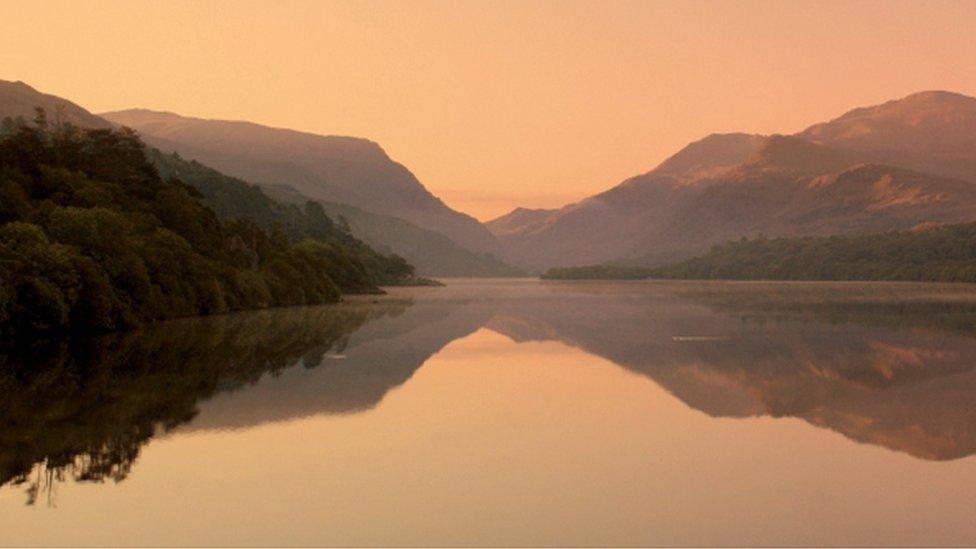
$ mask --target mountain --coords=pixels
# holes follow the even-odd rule
[[[713,134],[690,144],[657,166],[654,171],[656,174],[669,175],[685,181],[695,181],[719,175],[725,170],[734,167],[749,158],[758,151],[765,141],[764,136],[740,133]]]
[[[372,283],[378,285],[396,285],[425,283],[414,276],[414,267],[388,251],[374,249],[337,222],[338,218],[307,199],[294,203],[283,203],[272,199],[260,188],[216,171],[194,161],[188,161],[174,154],[165,154],[156,149],[149,149],[147,157],[165,180],[175,179],[192,187],[199,193],[203,203],[223,218],[242,219],[249,220],[271,234],[280,230],[290,241],[299,242],[308,239],[330,242],[340,246],[366,268]]]
[[[314,199],[347,204],[375,213],[402,218],[420,227],[444,234],[462,246],[479,253],[497,253],[499,248],[490,232],[474,218],[451,209],[427,190],[407,168],[391,159],[378,144],[365,139],[340,136],[325,136],[237,121],[207,120],[180,116],[176,114],[136,109],[101,114],[105,119],[138,130],[147,141],[165,151],[174,151],[228,174],[254,183],[287,185]]]
[[[110,122],[89,112],[83,108],[65,99],[52,95],[41,93],[25,83],[19,81],[15,82],[0,80],[0,119],[7,117],[15,118],[21,117],[27,121],[33,120],[35,116],[35,108],[40,107],[45,110],[49,119],[53,122],[60,118],[61,122],[70,123],[78,127],[105,129],[113,127]]]
[[[262,229],[253,219],[222,218],[202,203],[200,192],[176,179],[163,179],[147,157],[144,145],[131,130],[15,125],[0,135],[0,334],[5,345],[31,341],[39,333],[80,333],[128,329],[166,319],[281,306],[339,302],[341,292],[377,292],[371,274],[357,250],[363,246],[318,211],[308,208],[300,220],[313,222],[317,233],[300,240]],[[394,263],[408,274],[411,269],[400,259]]]
[[[514,268],[489,254],[479,254],[461,246],[443,234],[419,227],[408,221],[396,217],[372,213],[350,205],[320,200],[316,202],[321,205],[326,214],[334,219],[342,219],[347,222],[352,233],[377,250],[384,253],[394,253],[405,258],[410,264],[415,266],[419,275],[445,277],[503,277],[524,276],[523,272]],[[289,186],[277,185],[267,185],[259,187],[266,194],[280,203],[302,205],[312,200]]]
[[[514,263],[534,269],[605,262],[630,255],[641,235],[664,230],[676,206],[695,193],[695,176],[701,174],[719,174],[748,159],[763,141],[761,136],[742,134],[710,135],[689,145],[648,173],[631,178],[609,190],[557,210],[516,210],[487,224],[505,248],[505,258]]]
[[[327,214],[336,219],[341,215],[346,218],[354,235],[362,239],[371,247],[386,254],[396,253],[416,267],[418,274],[430,276],[518,276],[520,272],[491,255],[471,251],[439,232],[422,228],[408,221],[392,216],[373,213],[357,207],[318,199]],[[201,164],[167,154],[155,154],[150,150],[150,158],[166,177],[176,176],[203,193],[205,204],[224,216],[257,218],[267,227],[272,223],[283,223],[294,229],[296,214],[283,205],[293,204],[303,208],[310,198],[286,186],[270,185],[258,187],[247,181],[226,175]],[[26,121],[33,120],[36,106],[44,108],[53,123],[59,112],[62,121],[84,128],[114,128],[118,125],[95,115],[66,99],[42,93],[22,82],[0,81],[0,119],[21,117]],[[150,138],[162,150],[184,150],[189,158],[207,155],[158,137]],[[276,162],[258,163],[252,168],[272,172],[280,165]],[[338,138],[340,142],[347,139],[351,142],[358,141],[350,138]],[[275,200],[284,204],[275,204],[266,194]],[[301,236],[293,230],[293,236]]]
[[[488,224],[505,247],[505,259],[535,269],[611,263],[658,265],[699,255],[713,245],[745,236],[786,236],[854,234],[908,229],[922,223],[958,223],[976,220],[976,169],[976,124],[976,99],[945,92],[923,92],[903,99],[854,111],[791,136],[713,135],[689,145],[650,172],[624,181],[614,188],[558,210],[526,216],[510,214]]]
[[[529,231],[535,227],[545,222],[556,210],[554,209],[532,209],[519,207],[506,214],[485,223],[485,226],[496,236]]]
[[[684,185],[673,177],[649,173],[629,180],[614,188],[575,204],[564,207],[518,232],[496,235],[506,249],[506,260],[530,268],[597,263],[628,255],[633,249],[635,236],[653,229],[661,222],[667,219],[672,205],[694,191],[692,187]]]
[[[397,218],[370,213],[348,205],[313,200],[288,187],[276,186],[260,187],[226,175],[195,161],[188,161],[175,154],[166,154],[154,149],[149,156],[165,179],[172,177],[192,186],[200,192],[205,203],[221,216],[252,219],[268,231],[280,226],[292,239],[328,237],[334,223],[347,223],[350,234],[343,236],[344,245],[355,252],[374,276],[374,282],[383,285],[398,285],[404,283],[400,266],[390,254],[400,255],[423,276],[517,276],[519,272],[492,256],[476,254],[462,247],[439,233],[423,229]],[[316,203],[327,217],[309,214],[310,202]],[[408,282],[416,282],[416,278],[410,277]]]
[[[711,245],[746,236],[788,236],[872,233],[910,228],[926,222],[955,223],[976,220],[976,184],[879,164],[857,164],[852,156],[792,137],[774,136],[748,161],[719,179],[705,182],[672,209],[665,225],[659,229],[639,235],[633,249],[638,250],[703,250]],[[656,256],[643,256],[653,264]]]
[[[976,98],[945,91],[925,91],[872,107],[855,109],[832,121],[812,126],[797,135],[805,140],[855,152],[868,160],[976,182]]]

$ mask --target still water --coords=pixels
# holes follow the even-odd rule
[[[934,545],[976,543],[976,288],[946,285],[793,283],[596,283],[453,280],[444,288],[397,289],[380,298],[355,298],[336,306],[269,311],[171,322],[149,330],[33,348],[0,361],[0,545]]]

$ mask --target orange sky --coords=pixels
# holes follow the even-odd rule
[[[976,1],[936,2],[765,1],[747,2],[474,1],[144,2],[128,1],[56,2],[0,0],[6,25],[0,36],[0,78],[25,81],[44,91],[65,96],[94,111],[144,107],[203,117],[239,119],[321,133],[355,135],[374,139],[450,205],[485,220],[517,206],[554,207],[586,196],[648,169],[686,143],[715,131],[791,132],[856,107],[927,89],[947,89],[976,96]]]

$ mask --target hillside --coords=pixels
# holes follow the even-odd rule
[[[654,169],[654,173],[673,176],[682,180],[692,182],[720,175],[724,171],[739,165],[757,152],[764,145],[765,137],[759,135],[738,133],[713,134],[688,145],[661,163]]]
[[[487,224],[505,248],[505,259],[530,269],[599,263],[633,255],[640,242],[656,232],[664,230],[674,214],[674,209],[697,192],[696,187],[700,177],[721,175],[751,157],[765,140],[761,136],[746,134],[715,134],[690,144],[649,172],[629,179],[606,191],[556,210],[516,210]],[[682,250],[659,251],[668,258]]]
[[[58,122],[71,124],[78,127],[104,129],[114,127],[111,123],[102,118],[92,114],[83,108],[63,98],[39,92],[27,84],[19,81],[15,82],[0,80],[0,119],[7,118],[15,119],[20,118],[24,121],[34,120],[36,107],[44,109],[48,118],[54,123]]]
[[[318,202],[329,217],[346,222],[354,235],[379,252],[401,256],[414,266],[419,275],[442,277],[501,277],[524,276],[523,272],[508,265],[490,254],[479,254],[462,247],[441,233],[421,228],[403,219],[372,213],[349,205],[319,200]],[[286,204],[304,205],[310,199],[289,186],[267,185],[260,187],[263,192],[274,200]]]
[[[631,279],[812,280],[896,280],[905,281],[976,282],[976,223],[919,227],[914,230],[857,236],[847,236],[743,239],[716,246],[709,253],[685,261],[659,267],[598,266],[550,270],[543,277],[551,279]]]
[[[187,161],[174,154],[168,155],[151,148],[146,155],[164,179],[174,179],[191,186],[200,193],[202,202],[222,217],[250,220],[268,232],[281,231],[292,241],[311,239],[333,243],[341,247],[365,267],[372,283],[376,285],[390,285],[413,284],[419,282],[413,275],[414,268],[403,258],[386,251],[378,251],[335,221],[338,217],[322,208],[317,202],[306,199],[292,204],[286,204],[274,200],[258,187],[220,173],[195,161]]]
[[[376,291],[367,269],[351,250],[340,242],[309,238],[294,242],[278,231],[267,232],[248,219],[221,219],[201,202],[198,191],[176,179],[164,180],[146,157],[144,144],[130,130],[80,129],[70,126],[46,126],[40,116],[38,126],[9,123],[0,139],[0,297],[0,338],[46,331],[98,331],[128,328],[163,319],[285,305],[317,304],[339,301],[340,290],[352,292]]]
[[[474,218],[451,209],[427,190],[407,168],[389,158],[379,145],[366,139],[340,136],[325,136],[264,126],[248,122],[213,120],[185,117],[175,114],[136,109],[101,114],[107,120],[138,130],[148,142],[167,152],[177,152],[183,157],[196,160],[222,172],[254,183],[286,185],[313,199],[348,204],[370,212],[401,218],[423,228],[444,234],[462,246],[479,253],[498,253],[499,248],[491,234]]]
[[[702,253],[710,245],[745,236],[789,236],[863,233],[905,229],[927,222],[956,223],[976,220],[976,184],[879,164],[855,164],[852,157],[790,137],[774,137],[749,161],[720,179],[705,184],[672,208],[667,226],[638,240],[634,250],[650,250],[658,255],[663,250],[683,250]],[[636,262],[647,264],[660,263],[657,256],[634,256]]]
[[[491,232],[497,236],[516,233],[529,232],[544,224],[556,210],[552,209],[532,209],[519,207],[508,213],[486,222],[485,225]]]
[[[344,215],[356,238],[362,238],[369,246],[385,254],[397,254],[416,267],[418,274],[429,276],[513,276],[521,273],[491,255],[470,251],[441,233],[423,228],[399,218],[374,213],[346,204],[316,199],[330,216]],[[288,186],[264,185],[260,190],[250,182],[227,175],[187,159],[205,155],[201,153],[175,157],[170,154],[156,154],[150,147],[150,158],[166,176],[179,175],[184,181],[203,193],[205,203],[222,215],[255,218],[267,228],[270,219],[289,225],[292,235],[297,223],[279,218],[286,209],[280,204],[268,204],[265,195],[272,194],[274,199],[303,208],[311,198],[295,191],[282,191]],[[31,120],[35,117],[35,106],[42,106],[54,123],[51,113],[62,112],[62,121],[79,127],[96,128],[112,128],[116,125],[63,98],[42,93],[21,82],[7,82],[0,80],[0,118]],[[151,137],[152,141],[162,150],[169,151],[188,148],[158,137]],[[278,162],[255,162],[254,169],[275,172]],[[335,143],[365,143],[364,149],[371,149],[368,141],[336,137]],[[387,285],[395,281],[381,275],[376,279]],[[355,147],[338,148],[352,155]],[[385,156],[380,150],[377,158]]]
[[[855,109],[831,121],[814,125],[797,135],[805,140],[855,152],[868,160],[976,182],[976,98],[945,91],[926,91],[871,107]]]
[[[741,237],[852,234],[906,229],[924,222],[957,223],[976,220],[976,170],[968,171],[976,165],[976,99],[945,92],[923,92],[900,100],[856,110],[830,122],[817,125],[794,136],[713,135],[686,147],[648,173],[627,180],[610,190],[522,223],[510,215],[489,224],[505,247],[507,260],[538,270],[609,262],[636,265],[660,265],[704,253],[710,246]]]

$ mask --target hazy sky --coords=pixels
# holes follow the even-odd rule
[[[142,106],[208,118],[242,119],[319,133],[363,136],[377,141],[450,205],[486,220],[516,206],[551,207],[577,200],[651,168],[686,143],[716,131],[791,132],[848,110],[925,89],[947,89],[976,96],[976,1],[936,2],[769,1],[595,2],[472,1],[308,2],[127,1],[55,2],[0,0],[6,25],[0,36],[0,78],[26,81],[41,90],[70,98],[94,112]]]

